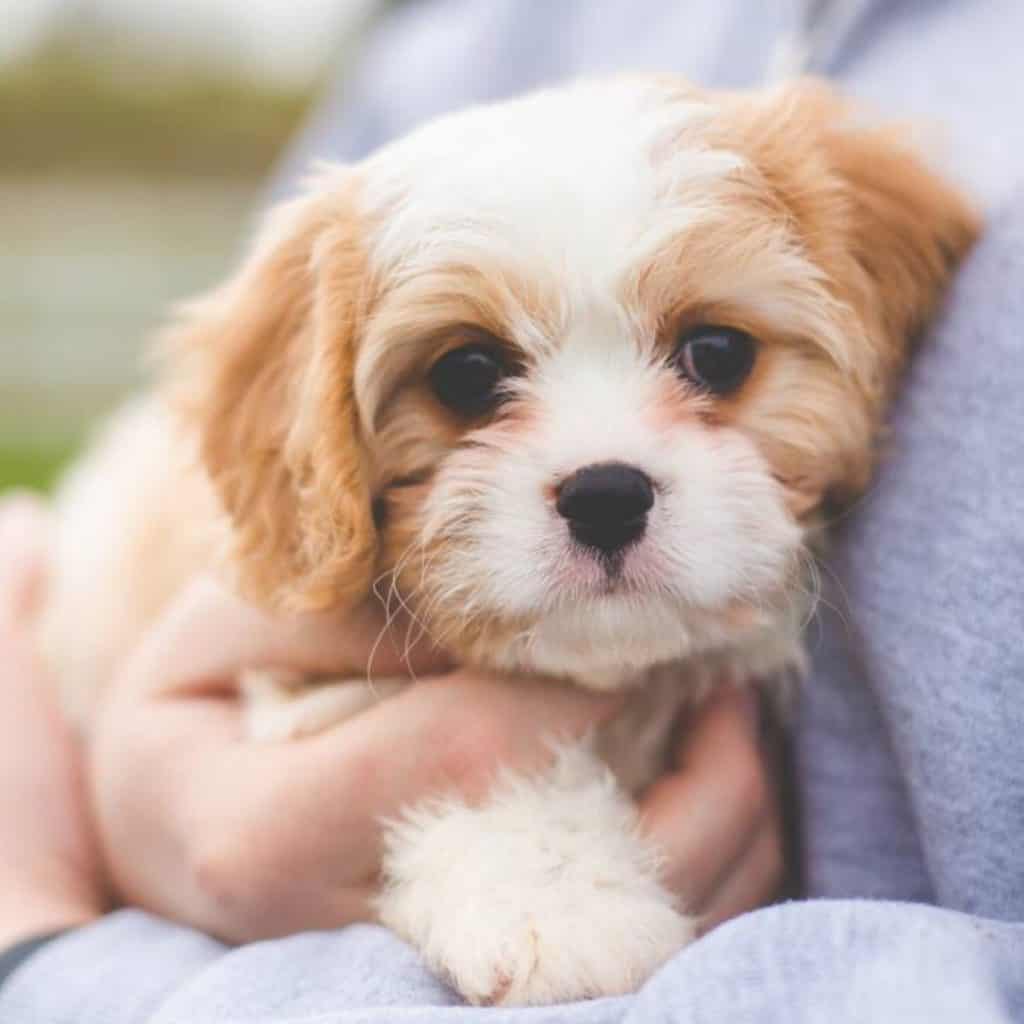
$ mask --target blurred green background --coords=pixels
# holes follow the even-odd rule
[[[146,342],[173,302],[212,286],[228,271],[260,202],[267,178],[353,25],[370,5],[356,0],[87,0],[5,0],[5,35],[0,38],[0,431],[0,490],[17,484],[44,488],[100,417],[141,382]]]

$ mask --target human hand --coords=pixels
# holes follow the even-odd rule
[[[614,713],[619,703],[550,684],[496,679],[465,671],[423,677],[415,686],[320,735],[289,744],[255,745],[244,741],[235,684],[239,671],[252,666],[282,667],[323,675],[364,663],[380,632],[380,617],[367,607],[342,623],[328,615],[275,622],[206,581],[191,588],[143,642],[115,690],[94,743],[97,804],[112,873],[126,899],[236,942],[369,919],[380,857],[380,821],[439,788],[482,796],[500,765],[528,770],[550,756],[549,737],[580,735]],[[755,905],[773,889],[778,825],[770,783],[743,698],[717,700],[686,730],[678,770],[654,786],[641,806],[645,824],[667,853],[667,879],[685,902],[712,921]],[[423,649],[406,665],[397,649],[382,645],[375,658],[375,674],[383,678],[445,669],[438,653]]]
[[[699,917],[701,930],[705,932],[733,917],[764,905],[779,895],[784,875],[783,821],[777,787],[779,768],[777,753],[762,734],[758,695],[754,690],[729,688],[724,688],[683,725],[677,745],[674,769],[655,783],[643,797],[640,808],[644,829],[665,854],[664,881],[679,897],[686,911]]]
[[[380,860],[380,821],[437,790],[456,791],[471,799],[484,793],[499,766],[529,770],[550,758],[550,735],[579,736],[615,712],[618,702],[547,682],[510,681],[463,671],[423,677],[414,686],[321,734],[290,743],[256,744],[244,740],[236,681],[242,669],[268,667],[336,675],[366,664],[384,622],[369,606],[341,621],[326,615],[273,621],[209,581],[202,581],[187,590],[138,647],[97,719],[92,766],[97,812],[111,875],[124,899],[235,942],[371,919]],[[384,642],[375,649],[374,675],[383,679],[448,668],[440,654],[423,648],[407,664],[398,648]]]
[[[78,743],[61,718],[49,679],[35,654],[32,641],[33,620],[43,586],[48,539],[48,525],[44,506],[26,496],[0,501],[0,948],[32,936],[87,922],[103,912],[105,892],[99,852],[88,810]]]

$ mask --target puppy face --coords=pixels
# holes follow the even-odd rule
[[[177,393],[234,526],[241,579],[251,592],[298,608],[352,602],[378,584],[407,605],[421,630],[465,659],[611,685],[655,663],[753,644],[799,615],[804,545],[826,499],[854,495],[868,480],[880,417],[912,337],[933,310],[952,268],[977,232],[973,212],[914,157],[881,133],[849,126],[842,104],[821,86],[805,83],[766,94],[706,94],[672,79],[636,77],[585,83],[442,119],[351,169],[328,172],[276,218],[241,277],[196,307],[175,336]]]

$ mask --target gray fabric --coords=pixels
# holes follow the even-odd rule
[[[313,159],[355,159],[434,115],[475,102],[500,98],[567,77],[625,69],[674,70],[705,84],[732,87],[757,86],[773,70],[779,51],[804,25],[807,0],[773,0],[764,4],[733,0],[560,0],[556,3],[516,0],[434,0],[406,3],[375,33],[357,70],[344,69],[333,96],[329,96],[282,165],[271,192],[274,197],[288,193]],[[884,114],[922,124],[924,140],[944,156],[978,195],[993,203],[1006,198],[1023,176],[1024,122],[1018,99],[1024,80],[1019,56],[1024,49],[1024,4],[1012,0],[819,0],[817,7],[838,11],[806,70],[833,77]]]
[[[473,1009],[463,1006],[424,968],[409,948],[382,928],[359,926],[335,932],[306,934],[229,951],[136,911],[123,911],[74,936],[58,940],[12,978],[0,999],[0,1021],[22,1024],[418,1024],[723,1024],[1007,1024],[1024,1019],[1024,926],[986,921],[931,906],[863,901],[818,901],[783,905],[750,914],[721,927],[669,963],[634,996],[534,1009]]]
[[[1024,433],[1024,191],[1024,119],[1018,110],[1024,5],[1013,0],[875,0],[844,4],[631,0],[563,0],[545,5],[514,0],[437,0],[404,5],[377,34],[343,104],[329,99],[281,173],[275,191],[286,192],[310,157],[352,158],[442,109],[515,92],[565,74],[638,67],[678,70],[710,84],[751,85],[768,72],[809,11],[838,10],[839,28],[812,45],[806,63],[896,114],[933,117],[947,129],[952,162],[992,207],[991,229],[960,277],[945,318],[927,340],[898,411],[880,481],[840,527],[824,612],[810,635],[815,667],[801,704],[797,732],[809,895],[835,899],[790,904],[745,916],[719,929],[678,956],[635,997],[533,1011],[478,1011],[460,1007],[399,942],[378,929],[361,927],[225,951],[208,939],[129,911],[52,944],[20,968],[0,995],[0,1020],[86,1024],[287,1021],[561,1021],[904,1022],[1024,1021],[1024,583],[1024,463],[1020,440]]]
[[[6,1024],[117,1024],[149,1020],[153,1010],[224,952],[222,945],[194,931],[132,911],[111,915],[94,925],[75,930],[51,942],[10,975],[0,992],[0,1020]]]
[[[832,574],[846,590],[828,597],[838,614],[829,615],[815,678],[805,693],[802,748],[812,886],[820,894],[877,895],[872,886],[887,878],[907,889],[896,896],[929,895],[942,905],[1003,920],[1024,920],[1024,545],[1024,207],[1021,201],[993,212],[991,232],[959,279],[945,320],[919,356],[897,414],[880,480],[843,531]],[[891,766],[882,788],[861,790],[870,735],[890,736]],[[894,811],[891,832],[861,804],[882,794]]]

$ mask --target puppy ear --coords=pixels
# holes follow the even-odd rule
[[[868,280],[869,290],[863,299],[868,308],[860,310],[869,322],[873,306],[881,329],[897,349],[896,362],[901,363],[907,346],[934,315],[953,273],[980,233],[980,217],[963,194],[927,165],[924,160],[901,139],[896,128],[874,128],[859,126],[842,117],[825,129],[825,143],[831,164],[845,186],[848,203],[848,236],[851,253]]]
[[[826,82],[806,77],[766,92],[738,98],[738,119],[760,170],[792,217],[807,246],[830,275],[841,299],[854,305],[868,327],[885,335],[893,363],[900,364],[907,344],[933,315],[954,270],[980,233],[980,217],[966,197],[928,165],[905,140],[909,132],[898,125],[875,126],[864,119],[864,112],[838,95]]]
[[[846,219],[845,244],[855,271],[844,275],[841,297],[854,310],[864,330],[864,356],[852,359],[848,368],[876,432],[880,428],[885,408],[914,345],[939,308],[956,269],[980,234],[982,220],[964,194],[929,166],[906,141],[907,131],[891,126],[878,128],[861,123],[833,96],[834,115],[823,127],[824,148],[831,167],[841,184]],[[863,460],[851,460],[843,477],[832,480],[826,499],[840,507],[865,487],[871,471],[873,446],[867,446]]]
[[[356,602],[370,590],[377,547],[360,426],[353,389],[354,363],[366,274],[351,188],[333,189],[329,197],[297,199],[273,212],[255,251],[236,278],[213,294],[185,308],[183,321],[164,338],[170,362],[170,396],[197,437],[201,460],[231,521],[234,557],[242,590],[256,599],[296,611]]]
[[[875,463],[875,444],[887,403],[916,337],[936,312],[955,269],[979,234],[980,219],[968,200],[905,143],[906,131],[872,126],[855,106],[846,102],[825,83],[805,78],[769,91],[728,95],[723,104],[732,117],[726,122],[756,170],[758,184],[767,185],[771,204],[787,218],[804,251],[821,271],[835,330],[824,359],[817,360],[816,391],[801,391],[801,423],[790,423],[789,437],[807,430],[808,443],[795,450],[791,476],[795,514],[813,514],[825,501],[843,502],[864,489]]]

